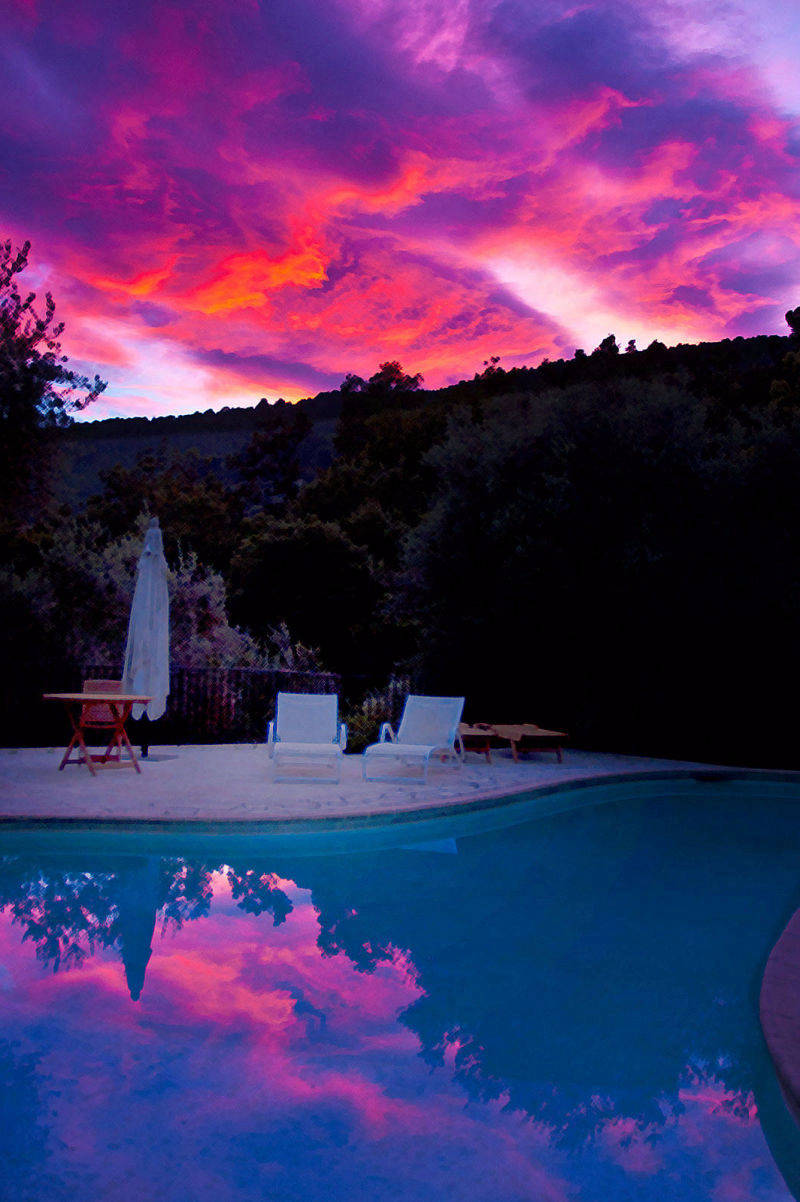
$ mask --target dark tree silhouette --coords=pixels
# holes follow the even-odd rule
[[[274,927],[281,925],[292,912],[292,902],[278,884],[276,875],[265,868],[252,866],[228,866],[227,876],[231,889],[232,898],[240,909],[246,913],[257,915],[267,912],[272,914]]]
[[[418,373],[412,376],[405,373],[397,360],[381,363],[377,372],[366,381],[356,375],[348,374],[341,387],[342,403],[334,441],[336,453],[343,458],[353,457],[363,446],[366,438],[368,419],[382,412],[412,407],[422,403],[423,397],[417,396],[424,378]]]
[[[244,450],[230,459],[229,464],[242,480],[238,492],[243,511],[276,511],[290,499],[296,490],[300,469],[298,452],[301,444],[312,428],[312,422],[303,408],[280,400],[273,405],[260,405],[261,424]]]
[[[169,562],[175,562],[179,552],[193,551],[201,562],[219,569],[227,566],[241,521],[241,500],[210,468],[206,460],[194,453],[172,457],[162,454],[147,453],[138,457],[134,464],[119,464],[102,474],[103,491],[88,499],[85,517],[99,524],[112,538],[129,533],[141,513],[157,514],[164,531],[166,554]]]
[[[794,337],[800,337],[800,305],[794,309],[788,311],[785,315],[786,320]]]
[[[336,669],[348,665],[351,671],[363,670],[364,657],[370,653],[362,638],[364,624],[369,622],[379,600],[379,590],[371,572],[366,549],[356,546],[337,524],[312,519],[280,520],[268,518],[252,522],[231,564],[231,617],[236,624],[245,626],[257,636],[268,637],[275,628],[286,622],[296,640],[321,651],[322,662]]]
[[[36,293],[23,294],[18,287],[18,278],[28,265],[30,241],[14,251],[10,240],[0,245],[0,507],[31,505],[36,485],[41,481],[46,431],[69,424],[72,412],[85,409],[107,386],[97,375],[92,381],[67,367],[67,358],[61,354],[60,337],[65,326],[55,320],[55,302],[49,292],[45,294],[43,311],[35,309]]]
[[[471,716],[536,710],[542,721],[578,731],[582,745],[685,757],[791,765],[797,760],[790,717],[778,699],[776,664],[790,678],[798,670],[796,565],[800,556],[800,504],[795,486],[800,463],[800,406],[745,408],[739,414],[648,377],[585,384],[532,397],[529,408],[509,397],[479,424],[463,419],[429,458],[438,482],[429,509],[406,542],[406,600],[400,611],[418,624],[421,683],[430,692],[465,693]],[[495,641],[504,630],[520,632],[511,661]],[[748,714],[747,748],[733,733]],[[757,630],[758,653],[745,653],[743,642]],[[530,630],[548,632],[545,638],[526,639]],[[648,352],[620,358],[638,363]]]
[[[616,341],[615,335],[612,333],[602,340],[596,349],[591,353],[594,355],[615,355],[619,354],[619,347]]]

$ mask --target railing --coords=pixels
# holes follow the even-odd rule
[[[238,668],[185,668],[172,666],[170,670],[170,689],[165,716],[153,724],[131,722],[130,729],[133,741],[145,739],[150,742],[169,743],[263,741],[268,722],[274,715],[275,699],[278,691],[312,693],[339,693],[341,679],[334,673]],[[91,664],[84,669],[85,678],[116,678],[119,669]]]
[[[157,723],[131,722],[128,728],[135,744],[260,741],[265,738],[267,724],[274,715],[275,698],[279,691],[337,693],[340,699],[340,718],[350,723],[353,748],[376,739],[380,723],[385,720],[397,725],[408,693],[414,690],[412,679],[394,677],[377,691],[373,680],[364,675],[239,668],[186,668],[173,665],[166,713]],[[42,691],[80,691],[84,679],[119,679],[119,665],[87,664],[81,672],[70,670],[55,679],[50,672],[40,680],[33,675],[0,691],[0,746],[13,747],[64,745],[69,737],[69,724],[61,706],[42,702]]]

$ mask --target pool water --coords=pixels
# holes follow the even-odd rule
[[[800,1135],[784,1108],[757,1021],[758,990],[767,954],[800,900],[800,793],[795,786],[664,782],[589,790],[454,819],[323,834],[287,834],[0,828],[0,1196],[23,1202],[80,1198],[196,1202],[257,1199],[494,1202],[781,1200],[800,1197]]]

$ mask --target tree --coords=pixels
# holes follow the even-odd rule
[[[170,457],[151,453],[140,455],[132,466],[120,464],[101,474],[103,492],[89,499],[86,509],[87,519],[101,525],[112,538],[118,538],[131,529],[141,512],[158,515],[163,529],[168,560],[174,559],[179,549],[185,553],[194,552],[200,561],[219,569],[226,567],[236,541],[241,521],[241,499],[215,474],[209,470],[207,461],[191,451],[187,455]]]
[[[364,422],[362,448],[345,460],[338,460],[302,489],[294,506],[295,510],[309,517],[336,522],[355,544],[366,546],[374,559],[395,565],[403,534],[418,521],[425,508],[434,483],[433,471],[424,462],[427,451],[446,434],[448,414],[444,405],[434,403],[419,409],[376,414]]]
[[[341,386],[342,404],[333,445],[338,456],[346,458],[358,453],[365,441],[365,425],[368,419],[382,412],[419,406],[422,399],[413,397],[419,390],[423,381],[421,373],[411,376],[405,373],[399,361],[388,361],[379,365],[378,371],[366,381],[349,373]]]
[[[487,360],[482,361],[484,370],[480,373],[476,373],[474,379],[486,379],[498,374],[504,374],[504,369],[498,367],[500,360],[500,356],[494,355]]]
[[[598,347],[592,353],[593,356],[606,355],[615,355],[619,354],[619,348],[614,334],[612,333],[602,340]]]
[[[800,408],[800,349],[788,350],[782,360],[779,371],[770,386],[770,400],[789,417]]]
[[[276,510],[290,499],[296,489],[300,470],[298,453],[300,445],[311,431],[312,423],[305,410],[280,400],[272,405],[260,405],[257,410],[262,422],[243,451],[229,459],[229,464],[240,477],[239,495],[243,509],[247,512],[254,510]]]
[[[267,517],[252,521],[231,563],[231,598],[233,619],[259,637],[269,636],[285,621],[295,637],[307,646],[320,649],[324,663],[334,670],[363,671],[370,652],[365,634],[373,619],[380,595],[366,550],[353,544],[337,525],[310,518],[279,520]]]
[[[399,621],[392,611],[395,577],[401,556],[404,538],[426,510],[435,487],[435,473],[425,459],[429,450],[446,435],[450,407],[438,398],[419,408],[376,413],[364,422],[362,447],[345,460],[340,458],[301,489],[290,511],[304,520],[335,524],[348,541],[368,554],[372,583],[384,598],[365,623],[358,655],[370,659],[370,682],[376,686],[391,668],[414,650],[414,623]]]
[[[420,373],[410,376],[403,371],[401,364],[397,361],[388,361],[379,365],[379,370],[368,380],[367,391],[373,395],[381,395],[394,392],[409,392],[418,390],[423,382],[423,377]]]
[[[389,393],[417,391],[424,380],[420,372],[412,377],[405,373],[399,361],[387,361],[379,365],[379,369],[367,381],[351,372],[347,374],[339,390],[345,394],[364,393],[371,396],[382,397]]]
[[[61,354],[60,338],[65,324],[55,321],[55,303],[50,292],[45,294],[43,314],[35,309],[36,293],[20,293],[16,278],[27,268],[30,243],[26,241],[21,249],[13,250],[10,240],[0,244],[0,503],[7,518],[11,509],[17,514],[27,512],[44,477],[48,432],[71,423],[72,413],[86,408],[107,386],[97,375],[92,381],[67,367],[67,358]]]
[[[509,397],[479,425],[462,421],[428,458],[437,478],[437,495],[406,545],[406,596],[400,612],[417,623],[422,687],[432,692],[466,693],[472,714],[523,712],[534,696],[546,699],[548,725],[564,724],[583,745],[734,762],[743,755],[736,731],[747,723],[747,760],[790,764],[796,759],[790,721],[777,699],[776,664],[788,680],[800,670],[796,633],[800,615],[795,565],[800,561],[800,505],[796,485],[800,462],[800,408],[753,407],[733,415],[683,389],[650,377],[580,385],[540,396],[527,414]]]
[[[794,309],[789,311],[785,314],[785,318],[790,328],[792,334],[796,337],[800,337],[800,305]]]

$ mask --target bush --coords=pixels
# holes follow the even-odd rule
[[[397,726],[406,697],[411,690],[410,678],[404,677],[392,677],[384,688],[368,693],[360,704],[347,711],[345,719],[348,729],[348,752],[361,753],[366,746],[378,741],[381,726],[385,721]]]

